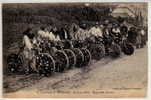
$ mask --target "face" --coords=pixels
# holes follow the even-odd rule
[[[55,26],[53,29],[56,33],[57,29]]]
[[[101,25],[99,26],[102,28],[105,26]]]

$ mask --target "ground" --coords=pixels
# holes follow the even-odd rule
[[[64,96],[71,97],[124,97],[142,97],[146,96],[147,85],[148,59],[147,47],[143,47],[145,48],[135,50],[135,52],[133,55],[129,56],[122,54],[120,58],[114,59],[107,57],[99,61],[92,61],[90,65],[88,67],[84,68],[74,68],[63,73],[56,73],[49,77],[42,77],[38,76],[35,74],[25,76],[23,75],[4,75],[4,85],[3,83],[4,89],[4,97],[57,97],[66,97]]]

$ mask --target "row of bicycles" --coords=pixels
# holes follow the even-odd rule
[[[116,58],[120,56],[122,52],[127,55],[132,55],[134,52],[134,48],[132,44],[125,38],[107,37],[99,37],[93,36],[88,38],[87,38],[84,40],[69,40],[53,41],[46,39],[39,41],[35,44],[34,45],[31,55],[32,55],[32,59],[31,62],[32,62],[31,66],[29,65],[28,69],[25,69],[23,66],[25,62],[25,60],[22,54],[22,52],[15,54],[17,53],[14,53],[10,54],[7,58],[8,70],[12,73],[25,73],[26,71],[27,70],[32,73],[32,72],[36,73],[40,75],[46,76],[50,76],[52,73],[57,72],[62,72],[69,69],[76,67],[80,67],[80,68],[89,66],[92,59],[93,60],[100,60],[104,57],[106,56],[110,56],[114,58]],[[34,66],[33,68],[32,66],[33,64]]]

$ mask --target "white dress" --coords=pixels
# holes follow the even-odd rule
[[[34,55],[32,51],[33,46],[32,41],[33,40],[30,40],[28,36],[24,35],[23,39],[24,49],[22,53],[24,59],[24,63],[23,67],[27,72],[29,69],[29,67],[31,67],[33,71],[38,71],[36,69]]]
[[[24,49],[23,53],[25,57],[25,58],[30,59],[31,59],[31,50],[33,47],[32,43],[28,36],[26,35],[24,35],[23,39]]]
[[[98,36],[102,37],[103,36],[103,32],[99,27],[95,28],[97,27],[93,27],[89,30],[89,34],[93,35],[98,37]]]

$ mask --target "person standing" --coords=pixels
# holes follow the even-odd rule
[[[137,31],[136,44],[136,48],[141,48],[141,31],[140,27]]]
[[[127,38],[129,42],[136,46],[136,44],[137,32],[135,27],[130,27],[129,31],[128,32],[128,37]]]
[[[103,32],[100,28],[97,22],[94,27],[92,27],[89,31],[92,36],[101,37],[103,36]]]
[[[111,33],[112,37],[116,44],[117,43],[118,44],[122,39],[122,37],[119,26],[118,24],[114,24],[112,28],[111,29]]]
[[[33,51],[32,53],[33,43],[34,37],[35,35],[31,32],[32,30],[33,29],[29,28],[27,30],[23,32],[23,36],[24,34],[23,39],[23,43],[21,44],[23,44],[21,52],[22,51],[23,51],[22,54],[24,58],[24,62],[23,69],[24,69],[26,74],[29,74],[31,70],[31,69],[35,69],[35,66],[33,60]]]
[[[120,27],[120,30],[122,37],[126,38],[128,35],[128,27],[124,25]]]
[[[141,48],[143,48],[146,44],[146,39],[147,35],[144,29],[142,29],[141,32]]]
[[[66,25],[60,29],[60,39],[63,40],[70,40],[71,38],[68,28],[68,26]]]
[[[60,33],[58,29],[56,28],[58,27],[53,27],[52,32],[55,37],[55,41],[59,41],[60,39]]]

